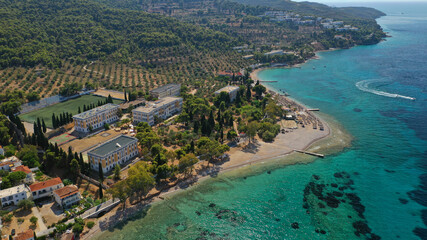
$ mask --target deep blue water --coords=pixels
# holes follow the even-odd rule
[[[277,89],[284,89],[295,99],[311,107],[317,108],[338,120],[354,138],[351,147],[342,152],[308,164],[293,165],[258,174],[231,176],[227,175],[208,181],[153,206],[146,212],[141,212],[132,220],[102,235],[102,239],[328,239],[366,239],[378,236],[382,239],[427,239],[427,222],[423,222],[422,217],[427,221],[427,178],[427,154],[427,66],[427,3],[407,4],[379,4],[373,5],[389,15],[377,20],[392,37],[377,45],[356,47],[351,49],[320,53],[320,60],[311,60],[300,68],[267,70],[260,72],[259,77],[265,80],[278,80],[268,86]],[[324,201],[330,197],[341,201]],[[414,102],[404,97],[415,98]]]

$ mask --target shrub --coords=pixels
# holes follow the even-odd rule
[[[89,229],[94,228],[92,227],[96,224],[92,221],[88,221],[90,222],[87,222],[87,226]]]
[[[36,225],[38,220],[38,218],[34,216],[33,215],[30,219],[30,222],[34,225]]]

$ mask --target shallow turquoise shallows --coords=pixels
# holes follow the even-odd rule
[[[275,168],[268,172],[260,167],[258,173],[249,175],[228,173],[177,194],[169,199],[155,204],[125,223],[102,234],[98,239],[322,239],[426,239],[426,226],[422,219],[423,210],[427,220],[427,176],[427,133],[427,4],[423,3],[374,5],[379,9],[385,11],[388,15],[377,20],[392,37],[377,45],[356,47],[351,49],[319,53],[319,60],[312,60],[298,68],[265,70],[259,73],[260,79],[279,81],[268,86],[277,90],[284,90],[293,98],[311,107],[316,108],[338,120],[354,138],[351,147],[340,153],[311,163]]]

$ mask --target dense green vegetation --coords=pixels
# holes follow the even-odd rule
[[[118,62],[128,62],[132,60],[144,60],[147,49],[153,49],[159,47],[185,48],[197,51],[215,50],[228,47],[234,40],[223,33],[180,22],[170,18],[145,13],[138,11],[124,10],[109,8],[93,1],[81,1],[73,0],[69,1],[35,0],[20,1],[14,0],[10,1],[0,0],[0,7],[0,57],[0,67],[21,66],[34,66],[38,64],[42,64],[52,67],[61,66],[62,60],[69,58],[81,63],[86,59],[111,59]]]
[[[375,9],[366,7],[330,7],[324,4],[313,2],[298,2],[287,0],[231,0],[233,1],[254,6],[269,7],[288,11],[292,11],[308,15],[312,15],[333,18],[345,20],[344,19],[360,18],[369,19],[374,19],[386,15],[383,13]]]

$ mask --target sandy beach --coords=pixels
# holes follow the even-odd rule
[[[327,155],[340,151],[351,143],[351,136],[334,120],[330,117],[326,115],[318,113],[314,114],[307,111],[306,107],[289,98],[277,94],[276,97],[285,101],[294,103],[298,107],[300,114],[307,114],[316,120],[316,123],[323,123],[324,130],[315,129],[310,125],[304,128],[300,126],[295,129],[286,129],[285,134],[279,133],[273,142],[264,142],[256,137],[252,143],[244,142],[230,149],[230,160],[205,170],[201,171],[192,179],[182,182],[175,186],[157,193],[156,196],[145,201],[140,202],[134,205],[128,204],[124,210],[120,205],[105,215],[99,218],[96,225],[88,232],[84,233],[81,239],[90,239],[111,228],[132,216],[135,212],[140,210],[145,206],[154,202],[164,200],[176,193],[183,191],[189,187],[194,187],[202,183],[202,181],[226,172],[233,172],[248,173],[258,166],[271,164],[283,166],[299,163],[308,163],[314,161],[317,157],[295,152],[294,150],[303,150],[310,151]],[[258,69],[251,73],[252,79],[258,80],[257,73],[262,69]],[[252,168],[248,171],[246,168]]]

